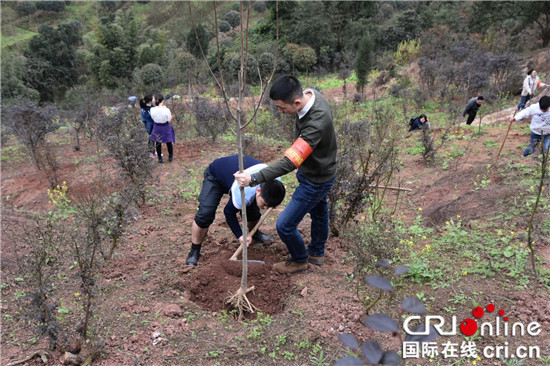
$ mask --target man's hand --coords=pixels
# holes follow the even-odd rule
[[[252,241],[252,239],[249,235],[247,239],[247,247],[249,246]],[[240,238],[239,236],[239,240],[241,246],[243,243],[243,238],[242,234]]]
[[[235,179],[240,186],[243,187],[249,186],[251,179],[251,178],[250,174],[246,172],[240,173],[241,172],[236,172],[234,175]]]

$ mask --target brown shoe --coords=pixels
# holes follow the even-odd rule
[[[294,273],[305,271],[307,268],[308,264],[307,262],[301,263],[295,262],[291,260],[287,260],[287,261],[277,263],[273,265],[273,267],[276,271],[289,274]]]
[[[320,266],[324,264],[324,256],[320,256],[318,257],[309,255],[308,260],[309,263]]]

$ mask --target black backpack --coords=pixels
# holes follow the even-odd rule
[[[412,117],[409,122],[409,126],[411,126],[412,127],[414,123],[414,121],[419,117],[415,115],[415,116]]]

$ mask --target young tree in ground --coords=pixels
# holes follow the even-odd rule
[[[182,51],[177,54],[174,61],[176,64],[177,70],[182,73],[185,74],[188,85],[188,96],[192,95],[192,86],[194,79],[196,76],[196,70],[197,62],[195,58],[192,54],[188,52]]]
[[[246,22],[241,22],[240,39],[241,37],[240,62],[240,69],[238,75],[239,94],[237,100],[237,109],[233,112],[229,107],[229,100],[223,78],[223,73],[219,78],[213,73],[211,67],[209,70],[216,84],[223,95],[223,99],[228,111],[225,117],[231,119],[235,125],[235,131],[237,138],[239,162],[239,170],[242,174],[244,170],[244,151],[243,147],[244,135],[244,129],[254,118],[260,106],[259,102],[254,106],[254,110],[251,117],[247,122],[243,106],[243,94],[246,84],[248,58],[248,33],[249,25],[248,21],[250,13],[250,1],[246,9],[244,9],[244,3],[240,2],[240,16],[242,20],[246,16]],[[243,318],[245,312],[255,312],[255,306],[251,304],[246,295],[250,291],[255,287],[247,288],[248,261],[247,252],[247,245],[243,245],[242,256],[242,260],[243,268],[242,272],[241,285],[234,295],[228,298],[226,302],[238,310],[239,318]],[[242,210],[242,232],[243,238],[248,238],[248,227],[246,210]],[[218,69],[221,70],[221,60],[219,40],[216,32],[217,58]],[[261,94],[258,100],[261,101],[265,91],[267,83],[271,80],[275,70],[273,70],[265,85],[261,84]],[[242,207],[246,207],[246,199],[244,191],[244,187],[241,187]],[[201,46],[201,53],[206,64],[208,65],[205,51]],[[190,2],[188,6],[192,22],[193,16]],[[217,20],[216,8],[214,8],[215,16]],[[198,41],[198,32],[195,33]],[[196,29],[195,25],[193,21],[193,28]]]
[[[306,71],[307,74],[310,68],[317,62],[317,58],[315,52],[313,48],[306,46],[308,47],[300,47],[296,52],[294,56],[294,63],[298,69]]]
[[[386,191],[385,187],[391,180],[397,168],[397,138],[390,126],[389,110],[379,110],[374,113],[373,119],[354,123],[347,121],[338,128],[338,143],[340,147],[338,153],[339,168],[334,184],[328,195],[329,203],[330,231],[337,236],[345,232],[349,223],[354,221],[358,214],[364,211],[367,206],[373,215],[372,220],[376,221],[375,216],[382,206]]]
[[[27,295],[22,300],[28,301],[20,308],[24,309],[22,316],[36,325],[36,333],[48,336],[50,350],[67,342],[67,331],[58,321],[56,316],[59,303],[56,299],[55,275],[60,269],[60,261],[66,240],[66,233],[62,226],[63,222],[51,212],[43,215],[27,213],[17,210],[7,215],[6,232],[15,242],[15,251],[20,277],[28,289]]]
[[[90,86],[85,85],[81,85],[71,89],[67,92],[67,96],[64,102],[65,111],[64,112],[65,118],[75,131],[76,143],[75,150],[80,151],[80,133],[88,127],[89,121],[98,117],[101,110],[101,103],[99,97],[100,94],[98,90]]]
[[[195,27],[191,28],[187,35],[187,47],[189,51],[196,57],[202,57],[203,54],[207,55],[209,39],[208,33],[202,24],[199,24]]]
[[[361,41],[359,47],[356,57],[355,62],[355,70],[357,78],[357,88],[363,94],[364,87],[367,83],[368,74],[373,66],[373,57],[374,43],[372,39],[369,35],[365,35]]]
[[[220,103],[195,95],[189,109],[195,118],[196,121],[195,128],[199,136],[206,137],[210,137],[214,143],[217,137],[227,130],[227,124],[221,123],[224,119],[224,112]]]
[[[141,124],[136,124],[134,117],[129,110],[124,109],[112,115],[108,116],[104,116],[97,121],[97,125],[95,129],[95,136],[115,160],[119,173],[119,184],[132,193],[125,196],[130,201],[134,202],[137,206],[141,206],[146,202],[147,194],[147,190],[151,181],[155,164],[149,157],[145,147],[147,139],[147,135]]]
[[[37,106],[33,101],[22,99],[15,104],[2,109],[2,119],[3,123],[18,139],[27,149],[36,168],[38,173],[48,166],[48,156],[51,152],[46,139],[47,134],[56,130],[59,128],[57,109],[54,105],[48,104],[41,106]],[[54,189],[57,184],[56,179],[50,180],[50,183]],[[55,167],[55,160],[52,166]],[[50,155],[49,159],[53,158]]]

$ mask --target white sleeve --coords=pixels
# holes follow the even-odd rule
[[[528,107],[529,108],[524,109],[516,114],[514,118],[517,121],[535,114],[534,111],[538,106],[538,104],[534,104]]]

